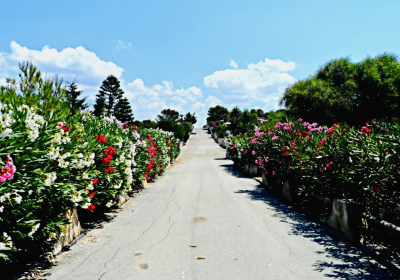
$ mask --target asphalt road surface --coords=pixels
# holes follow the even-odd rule
[[[241,174],[233,169],[231,161],[225,159],[225,150],[216,144],[206,130],[197,129],[197,134],[191,136],[176,163],[169,168],[165,174],[143,191],[134,199],[128,201],[112,222],[104,224],[103,228],[94,229],[90,231],[66,252],[59,255],[59,263],[47,271],[46,279],[71,279],[75,280],[90,279],[114,280],[118,279],[195,279],[200,280],[217,279],[391,279],[386,270],[359,251],[329,235],[326,229],[294,211],[282,201],[262,189],[258,182]]]

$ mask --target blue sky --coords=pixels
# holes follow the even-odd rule
[[[365,0],[341,1],[317,0],[313,1],[281,0],[212,1],[156,0],[136,1],[121,0],[117,1],[4,1],[1,5],[0,28],[0,84],[5,84],[5,77],[17,77],[19,61],[30,60],[44,73],[62,75],[66,81],[76,80],[91,104],[103,80],[110,74],[117,76],[133,108],[135,119],[154,119],[163,108],[173,108],[182,113],[195,112],[199,119],[198,125],[204,124],[208,108],[219,104],[231,108],[236,105],[242,108],[261,108],[266,111],[279,109],[278,101],[285,87],[298,80],[313,75],[318,68],[330,60],[341,57],[349,57],[355,62],[385,52],[400,54],[399,18],[400,0],[379,1]]]

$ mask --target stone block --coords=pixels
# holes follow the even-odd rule
[[[333,202],[332,212],[325,222],[325,224],[338,232],[346,238],[354,242],[358,243],[360,240],[360,236],[359,232],[361,224],[361,219],[356,213],[356,204],[347,200],[343,199],[335,199]]]
[[[62,236],[57,241],[51,253],[54,257],[56,255],[66,246],[78,236],[79,236],[82,230],[78,217],[76,209],[70,209],[62,213],[62,214],[65,219],[68,223],[61,231],[62,232]]]
[[[289,202],[293,202],[293,199],[292,194],[290,189],[290,185],[288,180],[286,180],[283,185],[282,196]]]
[[[255,164],[250,164],[246,163],[245,166],[245,170],[246,174],[247,174],[252,177],[256,176],[258,172],[258,166]]]
[[[267,179],[266,174],[262,174],[262,180],[261,184],[265,187],[269,187]]]

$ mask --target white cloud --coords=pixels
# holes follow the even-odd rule
[[[246,69],[239,69],[236,64],[232,59],[230,65],[236,69],[228,69],[217,71],[203,79],[205,86],[212,89],[215,93],[215,97],[219,98],[225,106],[231,107],[237,105],[246,107],[256,102],[261,103],[261,107],[271,110],[278,108],[278,102],[285,88],[289,85],[295,82],[295,78],[285,72],[293,70],[296,66],[294,62],[285,62],[279,59],[273,60],[266,58],[265,61],[261,61],[255,64],[248,64]]]
[[[157,84],[147,87],[141,79],[136,79],[132,82],[127,84],[123,83],[122,86],[125,93],[131,103],[136,119],[155,119],[162,110],[168,108],[176,110],[182,114],[189,112],[195,112],[199,115],[199,110],[202,110],[202,107],[198,105],[201,104],[202,90],[196,87],[191,87],[187,89],[182,88],[178,89],[173,89],[173,83],[165,81],[161,84]]]
[[[238,69],[238,65],[235,61],[231,60],[229,65],[235,69]]]
[[[124,49],[128,49],[132,47],[132,44],[131,43],[127,43],[127,44],[120,40],[118,40],[116,47],[117,50]]]

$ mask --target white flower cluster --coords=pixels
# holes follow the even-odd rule
[[[77,169],[82,169],[85,167],[89,167],[95,163],[94,159],[96,154],[92,153],[89,155],[85,155],[85,156],[81,153],[79,153],[76,159],[71,160],[71,163],[75,165],[72,166]]]
[[[10,199],[10,198],[13,193],[7,193],[2,196],[0,196],[0,203],[3,203],[5,200]],[[22,200],[22,195],[21,197],[18,193],[14,192],[14,193],[16,197],[14,199],[16,203],[20,204]]]
[[[4,241],[4,242],[0,242],[0,250],[5,250],[8,246],[8,248],[12,248],[13,247],[13,243],[11,237],[5,232],[3,232],[3,234],[2,241]]]
[[[54,160],[58,158],[60,154],[60,149],[59,147],[55,147],[51,146],[49,149],[49,151],[47,155],[51,158],[50,159]]]
[[[58,166],[62,168],[67,168],[70,163],[70,162],[64,160],[67,158],[71,156],[72,155],[68,152],[58,158],[58,162],[59,162]]]
[[[45,122],[44,118],[42,116],[35,114],[35,109],[31,107],[29,107],[25,105],[26,107],[22,109],[26,109],[27,113],[25,121],[25,126],[27,129],[28,138],[33,142],[34,141],[39,137],[39,129]],[[20,108],[16,109],[19,110],[19,109]]]
[[[112,186],[116,189],[120,189],[123,183],[123,180],[119,180],[117,185]]]
[[[132,163],[132,161],[130,160],[125,160],[126,169],[125,167],[124,172],[126,176],[126,178],[125,176],[127,182],[126,182],[129,187],[130,187],[133,181],[132,168],[131,169]]]
[[[119,142],[114,145],[117,146],[121,149],[123,144],[123,138],[118,136],[118,137],[115,138],[118,140],[118,141]]]
[[[12,123],[15,122],[15,121],[12,116],[13,112],[14,111],[10,110],[7,112],[3,112],[3,108],[5,109],[10,106],[6,105],[4,105],[0,103],[0,136],[5,137],[7,137],[13,132],[11,128],[10,128]]]
[[[80,203],[83,199],[81,195],[82,194],[78,192],[76,193],[72,196],[72,202],[76,203],[75,204],[75,206],[78,206],[79,205],[79,201]]]
[[[106,121],[111,124],[115,122],[119,128],[122,128],[124,124],[117,119],[113,116],[109,117],[103,116],[102,120],[103,119],[105,121]]]
[[[61,129],[60,133],[56,133],[54,134],[52,142],[54,143],[61,144],[65,144],[70,142],[71,140],[71,138],[67,135],[63,135],[66,133],[62,130]]]
[[[44,182],[46,186],[50,186],[52,182],[53,183],[56,180],[57,176],[55,172],[50,172],[52,173],[47,173],[46,176],[46,178]]]

